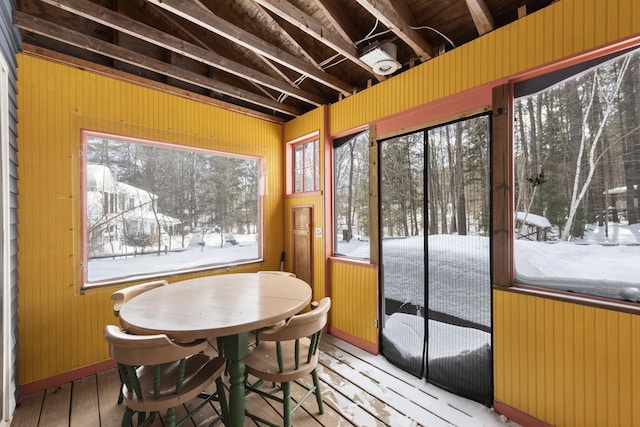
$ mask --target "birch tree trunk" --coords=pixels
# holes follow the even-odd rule
[[[594,73],[594,78],[590,93],[589,102],[583,116],[581,137],[576,165],[576,170],[570,202],[569,214],[561,235],[562,240],[569,240],[574,219],[579,206],[588,189],[596,169],[600,157],[596,155],[598,145],[608,122],[609,118],[616,108],[616,104],[612,102],[617,95],[629,64],[630,59],[628,56],[624,61],[617,77],[613,91],[604,101],[606,104],[602,112],[602,117],[595,134],[590,139],[590,135],[587,131],[588,127],[588,121],[596,97],[598,93],[599,83],[600,79],[598,73]],[[580,185],[582,170],[582,160],[585,155],[589,157],[586,158],[588,169],[583,183]],[[588,145],[590,140],[592,145]]]

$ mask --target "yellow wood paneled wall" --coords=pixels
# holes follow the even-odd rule
[[[325,179],[330,172],[331,165],[326,164],[325,149],[321,149],[321,184],[322,195],[310,197],[292,197],[285,200],[285,224],[291,224],[291,208],[295,206],[312,206],[314,210],[314,232],[317,227],[322,228],[322,238],[314,237],[314,298],[319,299],[327,294],[332,297],[332,308],[330,314],[330,323],[333,330],[337,330],[356,339],[356,344],[365,343],[365,348],[375,348],[378,342],[376,322],[377,316],[377,269],[367,265],[342,262],[338,260],[330,261],[327,272],[326,245],[333,231],[328,226],[325,209],[331,202],[324,197],[331,192]],[[325,120],[325,107],[314,110],[293,121],[287,123],[284,128],[285,142],[287,142],[319,130],[321,143],[330,145],[331,141],[326,139]],[[292,239],[291,229],[285,228],[285,241],[289,246]],[[289,254],[292,249],[287,248]]]
[[[495,311],[494,330],[495,398],[553,425],[577,427],[636,427],[640,425],[640,316],[511,292],[495,291],[494,296]]]
[[[80,222],[81,216],[79,155],[80,129],[86,129],[256,156],[266,159],[264,209],[265,219],[264,230],[266,263],[276,264],[283,247],[282,200],[284,184],[282,178],[283,161],[282,126],[217,108],[180,97],[21,54],[19,58],[18,102],[19,106],[18,146],[19,204],[19,384],[29,383],[108,359],[107,347],[102,338],[104,324],[114,323],[110,295],[117,287],[108,287],[80,293]],[[261,264],[236,269],[242,271],[262,269]]]
[[[640,357],[639,316],[505,292],[496,292],[494,311],[496,325],[495,396],[503,403],[557,426],[639,426],[640,384],[638,362]],[[546,8],[499,29],[328,107],[327,133],[329,137],[392,115],[400,120],[410,110],[484,84],[498,85],[521,73],[571,57],[640,34],[640,2],[633,0],[560,0]],[[364,340],[372,339],[365,325],[357,322],[370,314],[351,311],[354,305],[361,307],[366,300],[375,303],[376,275],[366,271],[360,264],[330,264],[329,287],[334,301],[332,325]],[[285,135],[291,140],[309,131],[309,121],[322,126],[320,118],[306,115],[285,124]],[[429,117],[414,117],[413,127],[430,121]],[[324,262],[319,252],[315,254],[316,263]]]
[[[363,266],[339,260],[333,259],[329,264],[330,295],[332,296],[332,306],[330,316],[331,328],[338,330],[371,345],[366,347],[375,347],[378,342],[378,331],[376,322],[378,301],[377,300],[377,268]]]

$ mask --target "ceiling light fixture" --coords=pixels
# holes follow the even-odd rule
[[[359,58],[362,61],[371,67],[375,74],[386,76],[393,73],[401,68],[401,64],[396,60],[397,48],[395,44],[389,42],[381,45],[376,44],[369,47]]]

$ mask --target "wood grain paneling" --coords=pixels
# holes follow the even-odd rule
[[[283,188],[282,172],[283,166],[282,126],[217,108],[188,99],[21,54],[19,58],[19,203],[19,343],[20,385],[109,359],[107,347],[102,338],[104,324],[116,322],[112,313],[110,295],[117,287],[109,287],[81,292],[80,263],[80,130],[84,129],[265,158],[264,225],[265,256],[269,264],[278,262],[283,242],[282,204]],[[240,267],[237,271],[259,270],[260,264],[254,267]],[[170,282],[180,279],[172,276]]]
[[[367,264],[361,264],[332,258],[329,262],[329,272],[330,294],[332,298],[332,308],[330,314],[330,323],[331,327],[366,342],[377,346],[378,340],[377,315],[377,268]]]
[[[554,300],[508,291],[495,291],[494,353],[496,369],[495,378],[495,398],[552,425],[580,427],[585,426],[611,427],[618,426],[640,426],[640,411],[637,404],[640,400],[640,371],[637,367],[640,357],[640,316]]]

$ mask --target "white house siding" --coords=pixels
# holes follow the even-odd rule
[[[18,391],[17,384],[17,267],[17,122],[17,71],[16,54],[20,48],[21,42],[19,32],[12,24],[12,13],[15,8],[15,0],[2,0],[0,4],[0,79],[0,143],[2,144],[0,173],[3,191],[1,201],[3,243],[1,257],[2,281],[4,286],[2,296],[3,315],[2,319],[3,329],[2,337],[3,349],[2,363],[9,368],[4,370],[7,377],[3,377],[2,390],[2,423],[8,423],[15,409]]]

